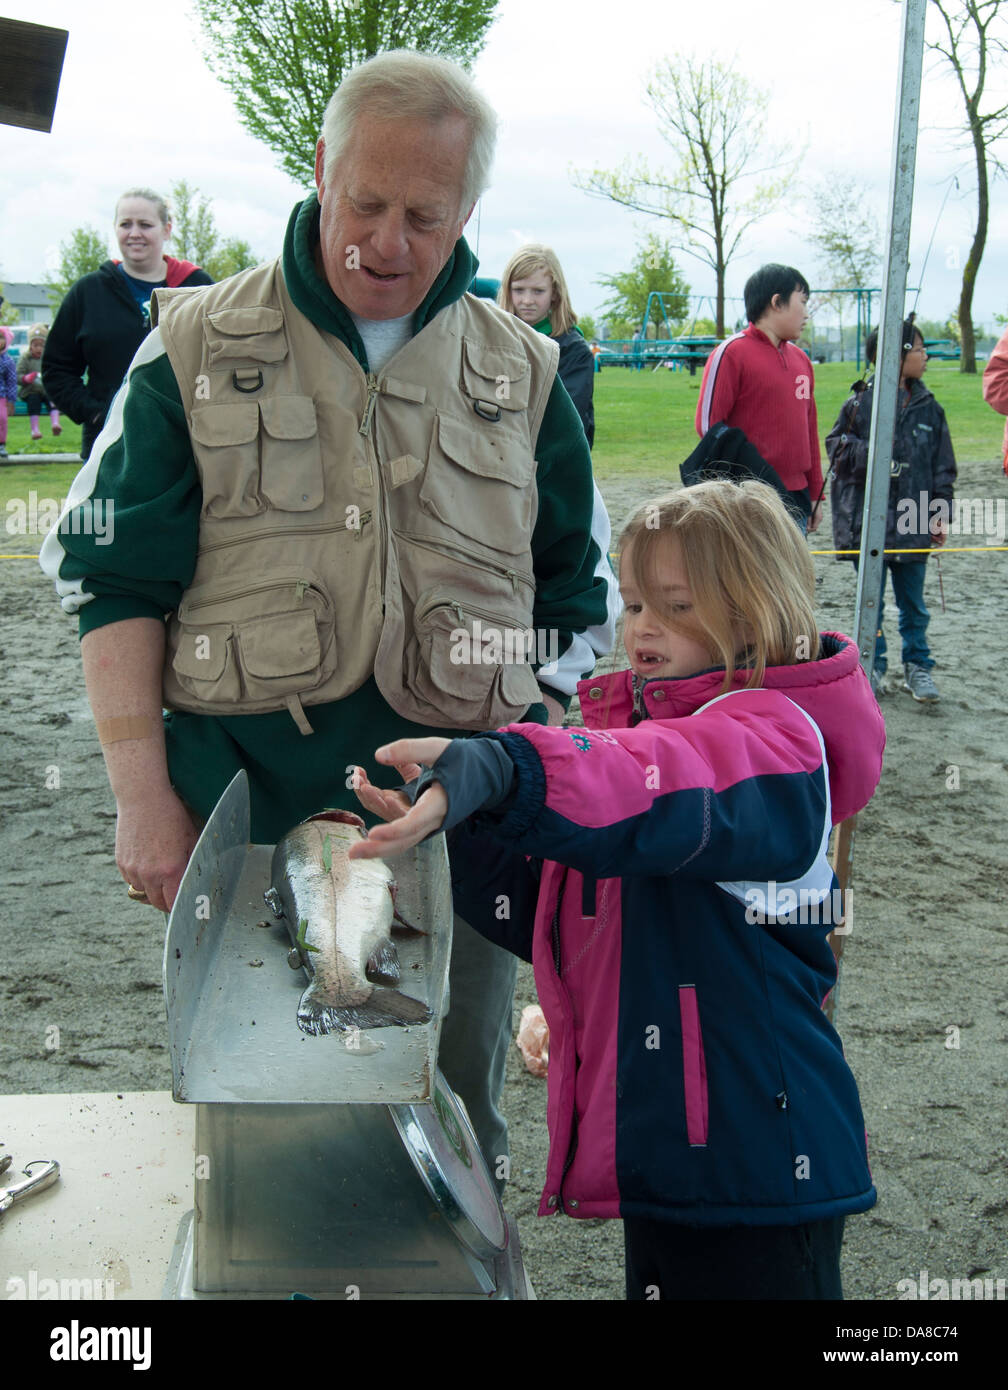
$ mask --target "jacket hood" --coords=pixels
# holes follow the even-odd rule
[[[841,633],[821,633],[820,657],[817,661],[766,668],[761,687],[780,691],[811,716],[822,733],[826,749],[834,825],[859,811],[868,803],[879,781],[885,740],[884,720],[858,658],[856,643]],[[593,729],[628,727],[635,722],[635,694],[639,695],[639,711],[643,716],[661,720],[688,717],[721,693],[724,668],[714,668],[680,679],[637,680],[629,669],[607,676],[579,682],[578,690],[585,727]],[[732,685],[736,690],[745,687],[746,672],[736,672]]]
[[[173,287],[181,285],[192,273],[201,268],[195,264],[185,259],[177,259],[165,255],[166,269],[166,287]]]
[[[165,281],[166,287],[176,287],[182,285],[193,272],[201,268],[197,265],[187,260],[174,258],[165,254],[166,274]],[[122,261],[110,259],[102,264],[100,271],[112,276],[114,283],[122,285],[115,270],[122,265]]]

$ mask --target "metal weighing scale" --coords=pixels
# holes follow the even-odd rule
[[[404,992],[427,1002],[433,1019],[426,1024],[311,1037],[300,1032],[295,1014],[306,975],[287,968],[287,931],[264,906],[273,846],[250,844],[248,778],[241,771],[226,790],[196,845],[169,919],[163,959],[174,1100],[196,1105],[194,1207],[180,1223],[164,1289],[165,1298],[319,1297],[529,1298],[515,1223],[504,1213],[464,1108],[435,1067],[440,1020],[445,1011],[452,921],[450,881],[444,837],[438,836],[394,861],[399,912],[425,934],[396,936]]]

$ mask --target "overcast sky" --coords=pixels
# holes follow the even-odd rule
[[[772,93],[767,139],[807,147],[799,183],[786,205],[752,228],[728,270],[727,293],[739,297],[747,275],[768,259],[794,263],[821,286],[805,197],[817,179],[853,175],[864,181],[884,231],[896,96],[901,9],[889,0],[621,0],[502,0],[474,75],[502,119],[494,182],[466,231],[487,275],[498,275],[511,252],[526,239],[552,244],[566,271],[576,312],[593,313],[607,296],[595,277],[627,268],[645,231],[664,224],[579,191],[569,179],[572,168],[613,167],[642,153],[657,165],[672,163],[644,94],[649,72],[661,58],[687,54],[730,61]],[[52,134],[0,127],[0,280],[42,280],[73,228],[86,222],[110,230],[116,196],[137,183],[164,190],[183,177],[210,197],[221,234],[245,237],[264,260],[278,253],[291,207],[303,192],[278,170],[273,153],[243,132],[225,89],[211,76],[202,57],[202,37],[189,6],[139,0],[130,5],[103,0],[32,0],[30,19],[71,31]],[[943,318],[955,307],[975,214],[975,183],[968,154],[948,132],[962,120],[955,86],[933,55],[925,56],[909,284],[918,286],[928,242],[934,236],[918,307],[922,317]],[[992,184],[990,235],[973,302],[975,322],[988,325],[1008,307],[1008,247],[1004,181]],[[713,294],[713,272],[684,254],[678,260],[695,295]]]

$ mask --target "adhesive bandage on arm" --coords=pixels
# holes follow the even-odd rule
[[[156,728],[155,721],[146,716],[128,716],[95,720],[100,743],[104,746],[121,741],[143,739],[152,736]]]

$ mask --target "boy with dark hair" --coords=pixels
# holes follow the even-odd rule
[[[902,324],[899,410],[893,442],[891,479],[887,507],[885,547],[887,554],[882,578],[872,683],[877,697],[890,693],[886,680],[886,643],[881,622],[886,573],[890,575],[898,609],[904,671],[904,688],[920,703],[935,703],[940,697],[931,673],[934,664],[926,638],[930,616],[923,596],[928,547],[944,546],[948,533],[957,469],[945,413],[922,380],[928,361],[922,334],[910,318]],[[866,384],[858,382],[825,441],[835,472],[830,494],[835,544],[838,550],[856,550],[860,547],[866,478],[868,444],[874,393],[874,378]],[[878,330],[870,332],[865,346],[868,364],[875,364]]]
[[[705,368],[696,415],[696,429],[701,438],[719,421],[741,430],[780,478],[810,532],[818,527],[821,517],[820,498],[823,484],[814,393],[814,373],[808,356],[794,345],[807,320],[808,282],[796,269],[773,263],[762,267],[745,283],[744,296],[749,326],[722,343],[709,358]]]

